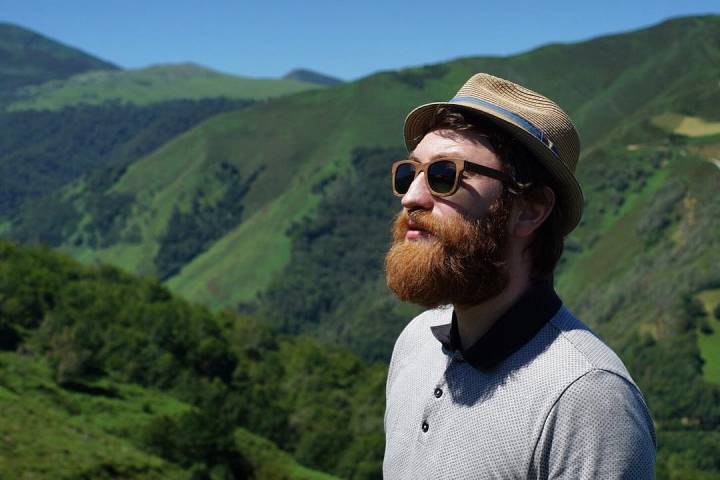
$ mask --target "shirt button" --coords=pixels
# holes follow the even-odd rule
[[[436,398],[440,398],[443,394],[443,393],[442,389],[438,388],[437,387],[434,391],[434,395]]]
[[[429,424],[427,422],[423,422],[421,427],[423,432],[427,432],[429,428]]]

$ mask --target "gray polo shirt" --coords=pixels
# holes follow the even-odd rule
[[[619,358],[583,324],[561,305],[548,319],[516,323],[521,330],[525,323],[536,324],[537,328],[527,333],[528,337],[492,362],[467,362],[461,352],[450,350],[438,331],[451,325],[452,307],[427,311],[411,321],[396,342],[388,374],[385,422],[386,445],[383,472],[386,479],[587,478],[654,478],[655,434],[651,417],[641,394]],[[503,331],[493,336],[497,343],[515,328],[506,322]]]

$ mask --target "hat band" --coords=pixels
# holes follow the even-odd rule
[[[553,143],[543,131],[528,120],[517,114],[483,99],[469,96],[458,96],[451,99],[448,103],[460,103],[458,102],[472,103],[487,108],[510,118],[517,123],[524,129],[542,143],[557,157],[559,154],[556,147]]]

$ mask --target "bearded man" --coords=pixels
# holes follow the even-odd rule
[[[469,79],[452,100],[416,107],[405,120],[405,140],[410,157],[392,165],[393,192],[401,198],[402,209],[393,226],[393,244],[386,257],[386,282],[400,299],[431,308],[411,321],[396,342],[387,379],[384,474],[387,479],[554,478],[653,478],[656,434],[644,398],[619,358],[563,305],[553,289],[553,272],[563,250],[563,238],[575,228],[581,217],[584,197],[573,173],[579,156],[579,137],[567,114],[551,100],[522,86],[485,74],[478,74]]]

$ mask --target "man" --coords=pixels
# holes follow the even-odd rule
[[[387,381],[386,440],[384,475],[387,479],[453,478],[653,478],[656,434],[644,399],[619,358],[564,307],[552,288],[553,271],[562,251],[564,237],[579,223],[584,199],[574,173],[579,154],[579,138],[568,116],[552,100],[519,85],[485,74],[478,74],[470,78],[451,101],[418,106],[405,120],[405,140],[410,157],[393,165],[393,188],[403,207],[393,227],[394,242],[386,257],[387,284],[400,299],[432,308],[411,321],[396,341]]]

